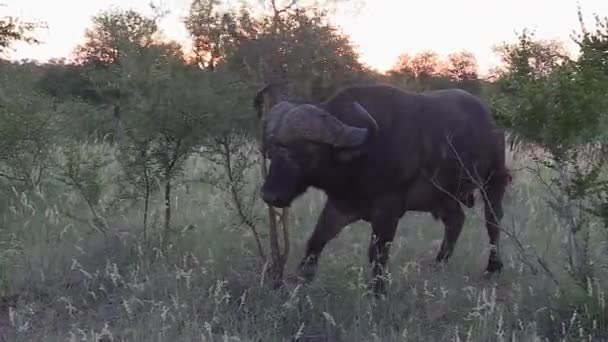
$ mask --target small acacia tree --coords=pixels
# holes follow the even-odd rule
[[[146,52],[155,56],[149,58],[150,64],[145,64],[141,59],[141,54],[137,57],[139,61],[136,69],[130,69],[129,75],[138,80],[132,83],[129,81],[124,85],[130,89],[130,97],[136,101],[125,100],[121,101],[121,112],[120,121],[122,133],[125,137],[119,141],[123,170],[138,191],[143,191],[145,204],[144,217],[144,227],[146,227],[149,197],[155,188],[153,180],[159,179],[162,184],[164,207],[164,230],[165,234],[171,231],[171,208],[172,191],[183,170],[185,159],[202,143],[209,131],[214,127],[216,115],[220,110],[223,99],[216,94],[209,74],[185,63],[176,50],[169,54],[163,47],[156,47]]]
[[[224,98],[217,95],[211,74],[187,63],[180,44],[158,40],[159,32],[156,17],[147,17],[135,11],[104,11],[94,18],[93,25],[87,32],[85,42],[76,50],[77,60],[86,72],[86,81],[95,91],[96,95],[86,94],[99,106],[106,109],[106,115],[115,122],[114,142],[117,148],[117,159],[121,168],[123,185],[120,189],[122,199],[143,200],[144,206],[142,217],[144,238],[148,238],[148,220],[151,198],[155,193],[160,192],[162,197],[164,217],[162,237],[165,241],[172,229],[172,205],[173,191],[183,172],[184,163],[195,147],[199,146],[213,126],[215,116],[224,106]]]
[[[54,142],[58,140],[57,134],[59,130],[61,119],[61,108],[53,100],[42,94],[32,91],[32,83],[29,79],[26,72],[22,72],[17,76],[17,69],[15,65],[0,63],[0,180],[8,181],[10,185],[31,190],[37,189],[49,168],[51,163],[50,156]]]
[[[12,185],[24,186],[30,189],[36,188],[43,179],[43,175],[49,166],[49,155],[56,127],[56,106],[51,99],[32,90],[33,69],[25,66],[21,69],[30,71],[18,73],[16,65],[0,60],[0,180],[8,181]],[[40,42],[32,33],[36,28],[41,27],[40,23],[22,21],[17,18],[9,16],[0,17],[0,54],[5,53],[14,43],[22,41],[31,44],[36,44]]]

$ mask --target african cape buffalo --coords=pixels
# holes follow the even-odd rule
[[[399,219],[408,211],[429,212],[445,226],[444,237],[435,261],[446,261],[452,253],[465,219],[461,205],[474,206],[474,191],[479,190],[483,198],[487,231],[491,248],[486,270],[490,273],[500,271],[503,265],[499,251],[499,223],[503,216],[502,201],[510,176],[505,163],[504,133],[495,126],[487,108],[477,97],[458,89],[438,90],[421,93],[407,92],[391,86],[381,85],[346,86],[318,105],[282,101],[274,104],[263,119],[263,150],[270,163],[269,171],[261,189],[261,196],[267,204],[277,207],[287,207],[310,186],[326,192],[327,200],[307,245],[306,254],[298,266],[298,273],[309,281],[314,277],[320,255],[325,245],[347,225],[360,220],[370,221],[373,232],[369,248],[375,294],[383,294],[385,290],[381,275],[388,259],[389,246],[393,239]],[[256,106],[260,114],[264,94],[268,86],[256,95]]]

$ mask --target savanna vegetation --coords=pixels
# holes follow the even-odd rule
[[[600,17],[575,29],[576,55],[570,55],[561,42],[540,40],[526,30],[507,43],[497,42],[496,52],[503,62],[488,78],[481,79],[474,55],[462,50],[444,57],[430,51],[413,55],[404,52],[392,70],[381,75],[360,62],[356,47],[331,22],[332,1],[315,8],[298,2],[250,1],[232,9],[212,0],[193,0],[185,24],[193,48],[165,39],[158,25],[164,14],[158,8],[153,15],[114,9],[97,13],[71,59],[42,63],[8,61],[14,42],[38,43],[34,30],[41,24],[0,16],[0,152],[0,338],[4,341],[599,341],[608,340],[608,310],[606,306],[608,246],[607,134],[608,130],[608,18]],[[417,91],[458,86],[482,97],[491,107],[496,120],[508,130],[507,156],[514,178],[507,192],[501,247],[506,266],[500,276],[489,278],[482,276],[489,248],[480,204],[466,211],[468,218],[452,259],[440,269],[430,266],[441,241],[443,227],[426,214],[409,213],[402,219],[391,253],[388,300],[370,296],[367,256],[370,228],[361,222],[350,226],[325,249],[317,278],[305,286],[291,276],[323,203],[323,194],[311,189],[288,210],[269,209],[257,195],[267,166],[259,150],[259,122],[252,104],[256,92],[269,82],[282,82],[294,101],[319,101],[346,84],[382,82]]]

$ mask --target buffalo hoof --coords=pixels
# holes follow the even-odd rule
[[[305,281],[305,282],[310,283],[314,278],[316,274],[318,264],[315,258],[310,257],[305,259],[300,263],[298,267],[297,272],[298,277]]]
[[[501,273],[503,266],[503,264],[501,260],[497,259],[493,259],[491,258],[488,263],[487,267],[484,273],[485,278],[489,278],[493,275]]]

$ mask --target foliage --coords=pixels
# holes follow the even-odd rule
[[[60,128],[62,107],[50,99],[27,88],[32,84],[31,74],[24,68],[18,68],[15,64],[1,63],[0,69],[0,178],[8,180],[10,185],[23,186],[30,189],[36,189],[44,179],[45,174],[51,162],[50,155],[54,143],[59,140],[58,135]]]
[[[78,146],[75,144],[69,144],[61,150],[62,160],[57,167],[58,171],[55,176],[56,179],[63,183],[68,187],[73,187],[84,200],[92,216],[92,220],[77,217],[70,213],[65,213],[82,222],[90,222],[91,227],[102,233],[106,234],[109,228],[107,225],[103,212],[98,209],[102,196],[105,192],[102,177],[103,172],[105,168],[109,163],[108,158],[94,151],[89,151],[86,146]]]
[[[478,78],[478,67],[477,62],[475,57],[472,53],[465,51],[461,51],[452,53],[447,56],[448,60],[448,64],[445,68],[445,72],[453,79],[461,82],[467,80],[473,80]]]
[[[478,74],[478,66],[474,55],[466,51],[459,51],[451,53],[443,58],[433,51],[423,51],[412,56],[406,52],[402,53],[393,67],[388,73],[391,82],[409,90],[418,91],[433,89],[442,89],[455,87],[464,89],[474,94],[479,94],[481,91],[481,81]]]
[[[433,51],[423,51],[411,57],[408,53],[404,53],[399,56],[396,64],[393,69],[397,72],[408,75],[414,78],[427,78],[440,74],[444,67],[441,62],[437,53]]]
[[[568,265],[573,276],[583,288],[592,274],[590,265],[594,262],[587,256],[589,231],[593,226],[589,214],[599,215],[600,219],[606,221],[604,210],[608,191],[606,175],[606,117],[608,77],[605,68],[606,27],[598,20],[596,32],[583,31],[581,39],[577,41],[581,49],[581,55],[576,61],[559,52],[558,45],[534,40],[533,34],[523,31],[516,45],[506,45],[501,48],[506,66],[499,74],[498,93],[494,102],[494,107],[502,123],[513,130],[525,140],[542,148],[546,153],[536,155],[536,161],[555,172],[548,176],[535,172],[539,179],[551,189],[548,203],[570,228]]]
[[[52,60],[42,66],[42,74],[35,87],[46,94],[55,98],[60,101],[66,101],[70,99],[80,99],[97,105],[101,100],[96,92],[90,79],[87,74],[89,70],[81,66],[65,62],[65,60]]]
[[[185,20],[185,24],[193,42],[193,52],[197,63],[208,70],[212,70],[245,39],[250,39],[254,37],[256,29],[255,24],[248,11],[244,10],[238,14],[230,12],[220,13],[216,9],[220,3],[216,0],[195,0],[191,3],[189,16]]]
[[[155,19],[146,17],[132,10],[108,10],[97,15],[92,19],[93,23],[92,27],[85,32],[85,43],[77,48],[77,60],[82,63],[92,63],[98,65],[107,65],[116,63],[121,56],[125,54],[137,54],[144,48],[153,43],[155,34],[158,30],[158,26]]]
[[[503,65],[495,67],[492,71],[493,77],[500,77],[511,70],[516,66],[522,67],[527,66],[519,72],[525,73],[529,73],[531,77],[538,78],[548,77],[553,72],[555,68],[570,60],[570,56],[562,42],[554,40],[549,40],[535,39],[533,31],[523,30],[516,43],[504,43],[494,47],[494,51],[498,56]]]
[[[164,195],[166,203],[165,222],[165,230],[169,231],[171,218],[170,203],[173,183],[180,175],[183,163],[187,157],[205,136],[205,132],[217,112],[217,99],[213,98],[213,92],[206,74],[184,63],[183,55],[174,43],[148,44],[144,34],[140,34],[136,42],[131,42],[136,48],[132,50],[123,49],[120,55],[115,55],[113,62],[105,67],[93,69],[91,75],[100,92],[112,107],[117,126],[115,138],[122,147],[121,152],[132,154],[119,159],[126,174],[125,179],[131,181],[135,191],[141,190],[141,179],[136,175],[144,171],[145,197],[147,203],[151,192],[152,179],[160,179],[164,186]],[[109,32],[109,41],[120,41],[123,34],[122,26],[139,28],[142,20],[131,13],[113,16],[113,21],[99,21],[106,25],[118,25],[118,28],[101,26],[97,27],[98,31]],[[144,230],[147,217],[147,213],[144,213]],[[146,30],[145,34],[152,34],[154,30]],[[105,45],[99,45],[100,50],[106,49]],[[133,162],[140,166],[134,168]],[[127,139],[121,139],[126,135]]]
[[[0,18],[0,53],[4,53],[13,43],[21,41],[30,44],[39,44],[40,40],[31,33],[42,26],[40,22],[33,22],[23,21],[18,18],[9,16],[5,16]]]
[[[235,74],[239,74],[258,89],[266,82],[290,80],[290,94],[295,97],[315,101],[320,100],[340,86],[365,78],[365,69],[358,59],[358,55],[349,40],[327,21],[327,15],[324,11],[306,7],[296,8],[289,6],[277,8],[270,14],[257,19],[252,8],[243,7],[239,11],[232,9],[220,10],[215,1],[194,1],[186,25],[193,40],[194,50],[197,60],[208,68],[215,68],[220,64],[225,69]],[[278,53],[269,54],[270,50]]]

